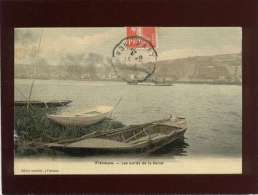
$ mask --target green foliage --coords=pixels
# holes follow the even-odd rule
[[[21,155],[29,155],[36,154],[42,152],[49,154],[54,153],[48,149],[42,149],[42,147],[37,147],[41,144],[53,142],[65,139],[70,139],[80,137],[86,134],[90,133],[94,131],[107,131],[107,130],[121,127],[125,126],[123,124],[117,121],[108,120],[108,119],[94,125],[87,127],[64,127],[53,122],[48,119],[46,115],[58,112],[58,108],[55,107],[45,108],[29,106],[28,110],[26,106],[16,106],[15,109],[15,129],[18,136],[18,140],[16,144],[16,154]]]

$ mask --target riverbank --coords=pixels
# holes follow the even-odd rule
[[[178,81],[171,81],[171,83],[176,84],[203,84],[220,85],[242,85],[242,82],[238,82],[234,81],[230,82],[222,81],[180,81],[176,80]],[[122,80],[120,80],[114,79],[113,81],[112,79],[106,80],[100,79],[96,80],[78,79],[60,79],[54,78],[56,79],[37,78],[25,78],[15,77],[15,79],[24,80],[29,80],[33,79],[45,81],[43,80],[63,81],[79,81],[96,82],[126,82]],[[147,82],[149,82],[148,80]]]
[[[47,155],[56,155],[60,153],[40,146],[46,143],[54,142],[60,140],[72,139],[80,137],[88,133],[95,131],[99,131],[116,128],[125,126],[120,122],[109,120],[108,119],[94,125],[87,127],[64,127],[56,124],[52,122],[47,118],[47,114],[58,112],[59,110],[58,108],[54,107],[43,108],[35,106],[29,106],[27,109],[27,106],[19,106],[15,108],[15,131],[16,135],[15,146],[15,152],[17,156],[23,156],[38,155],[42,154]]]

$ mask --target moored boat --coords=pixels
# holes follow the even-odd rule
[[[153,82],[141,82],[143,83],[138,83],[138,85],[149,86],[172,86],[173,84],[169,82],[158,82],[160,83],[156,82],[155,83]]]
[[[68,112],[64,112],[60,114],[47,114],[48,119],[49,119],[54,122],[64,126],[72,126],[83,127],[98,123],[108,117],[111,112],[113,109],[113,107],[109,106],[98,106],[98,107],[81,112],[74,112],[76,113]]]
[[[127,84],[130,85],[137,85],[139,83],[136,81],[127,81]]]
[[[94,150],[99,151],[126,152],[132,151],[149,152],[154,152],[176,140],[182,138],[184,134],[187,129],[186,119],[181,117],[177,117],[175,118],[166,120],[143,124],[137,125],[131,125],[126,127],[100,132],[94,132],[76,139],[60,141],[58,142],[45,145],[50,148],[78,154],[82,154],[85,152]]]
[[[43,107],[47,106],[48,107],[53,107],[64,106],[72,102],[72,100],[55,100],[49,101],[33,100],[28,101],[24,100],[20,100],[22,101],[15,101],[15,106],[25,106],[29,104],[33,106]]]
[[[167,82],[169,81],[163,82],[154,82],[148,81],[150,82],[127,82],[128,85],[135,85],[150,86],[171,86],[174,84],[171,82]]]

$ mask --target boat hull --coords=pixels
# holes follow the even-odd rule
[[[171,83],[159,83],[145,82],[141,82],[137,83],[126,83],[129,85],[134,85],[149,86],[173,86],[173,84]]]
[[[54,122],[59,124],[63,126],[71,126],[84,127],[92,125],[97,123],[103,120],[109,116],[112,111],[113,108],[109,106],[99,106],[99,107],[89,110],[82,112],[71,113],[67,112],[68,113],[54,114],[49,114],[48,113],[47,118]]]
[[[81,156],[90,155],[111,154],[117,154],[144,153],[149,153],[147,154],[153,153],[170,144],[178,140],[183,138],[185,133],[186,129],[183,129],[174,134],[172,134],[162,139],[157,140],[153,142],[149,142],[141,144],[130,146],[132,147],[121,147],[119,148],[115,147],[111,148],[101,147],[95,147],[97,148],[91,147],[86,148],[84,147],[67,147],[63,145],[55,145],[49,146],[53,149],[55,149],[71,155]]]
[[[104,113],[106,114],[103,114],[89,118],[83,117],[84,116],[72,117],[67,117],[52,115],[48,115],[47,117],[56,123],[57,123],[64,126],[74,126],[83,127],[92,125],[102,121],[103,120],[108,116],[108,113]]]
[[[55,107],[64,106],[69,104],[73,101],[71,100],[65,100],[47,101],[45,102],[41,101],[33,100],[29,102],[27,101],[15,101],[15,106],[27,106],[27,104],[29,104],[33,106],[44,107]]]
[[[138,83],[138,85],[149,86],[171,86],[174,84],[170,83],[156,83],[147,82],[143,83]]]

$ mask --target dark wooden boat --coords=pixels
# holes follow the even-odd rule
[[[138,85],[149,86],[172,86],[173,84],[169,82],[158,82],[160,83],[156,82],[157,83],[151,82],[141,82],[143,83],[138,83]]]
[[[153,152],[178,139],[183,136],[187,128],[186,122],[185,118],[179,117],[143,124],[137,125],[133,125],[117,129],[115,129],[105,132],[94,132],[76,139],[59,141],[59,142],[47,144],[46,146],[55,149],[78,154],[83,153],[86,151],[101,151],[124,152],[132,151],[149,152]]]
[[[127,84],[130,85],[137,85],[139,83],[136,81],[127,81]]]
[[[171,82],[127,82],[128,85],[135,85],[150,86],[173,86],[173,83]]]
[[[34,100],[30,100],[32,101],[27,102],[29,101],[15,101],[15,106],[25,106],[29,104],[33,106],[43,107],[47,106],[48,107],[53,107],[64,106],[72,102],[72,100],[60,100],[46,101]]]

